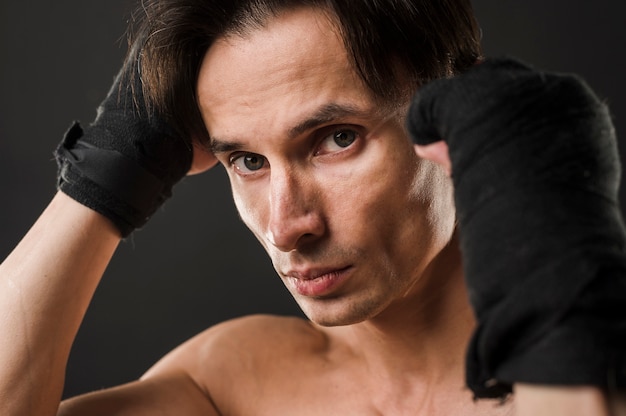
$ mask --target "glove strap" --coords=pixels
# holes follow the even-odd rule
[[[165,195],[165,184],[135,161],[114,150],[99,148],[80,139],[85,133],[79,124],[75,121],[54,153],[58,165],[57,188],[83,204],[101,213],[113,221],[125,237],[135,229],[144,225],[157,208],[170,195]]]

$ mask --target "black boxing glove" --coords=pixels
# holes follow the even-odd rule
[[[477,397],[504,397],[516,382],[556,385],[592,385],[604,388],[626,388],[626,238],[618,200],[620,168],[615,136],[608,109],[580,79],[575,76],[541,72],[512,59],[487,60],[455,78],[439,80],[420,88],[409,110],[407,126],[414,141],[423,145],[442,140],[448,142],[465,278],[477,323],[467,354],[467,383]]]
[[[143,226],[163,202],[171,196],[172,188],[190,169],[193,153],[191,141],[174,131],[162,116],[153,111],[149,111],[143,98],[140,68],[140,41],[136,41],[107,96],[99,107],[95,121],[83,130],[78,123],[74,123],[55,152],[58,168],[58,189],[82,204],[102,214],[114,222],[124,238],[134,230]]]

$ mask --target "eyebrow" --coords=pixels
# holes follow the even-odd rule
[[[342,118],[351,117],[365,117],[372,114],[370,113],[372,112],[364,111],[354,106],[334,103],[330,103],[321,107],[309,117],[303,120],[293,127],[288,132],[288,137],[292,139],[307,131]]]
[[[294,126],[289,129],[287,135],[290,140],[308,131],[342,118],[351,117],[364,118],[373,116],[374,112],[370,110],[363,110],[352,105],[347,104],[329,103],[320,107],[312,114],[299,122]],[[238,142],[235,140],[227,140],[211,137],[210,146],[210,150],[215,154],[231,152],[240,150],[244,147],[243,143]]]

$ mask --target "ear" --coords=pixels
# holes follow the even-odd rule
[[[414,149],[418,157],[432,161],[443,167],[443,168],[449,177],[452,171],[451,162],[449,157],[448,144],[442,140],[426,145],[420,145],[414,144]]]

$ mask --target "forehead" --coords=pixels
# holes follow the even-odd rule
[[[251,30],[244,35],[231,35],[217,40],[207,52],[200,71],[198,82],[198,95],[201,111],[209,132],[213,135],[217,129],[220,135],[226,130],[236,130],[238,125],[249,129],[263,116],[265,125],[287,123],[289,118],[297,118],[328,104],[337,104],[369,110],[373,102],[369,91],[354,71],[338,30],[326,13],[318,9],[302,8],[283,13],[268,20],[264,27]]]

